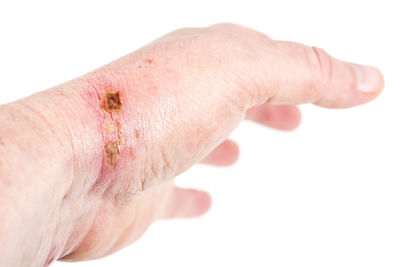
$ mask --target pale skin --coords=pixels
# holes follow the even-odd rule
[[[210,197],[206,192],[178,188],[173,185],[173,178],[199,162],[222,166],[233,164],[238,155],[238,146],[226,138],[244,118],[264,125],[283,130],[293,130],[300,122],[300,113],[295,104],[309,103],[328,108],[346,108],[366,103],[377,97],[383,88],[383,77],[377,69],[343,62],[335,59],[321,49],[290,42],[275,41],[256,31],[231,24],[222,24],[206,28],[181,29],[168,34],[140,49],[81,77],[50,89],[0,107],[0,266],[46,266],[56,260],[77,261],[104,257],[137,240],[152,222],[162,219],[200,216],[210,207]]]

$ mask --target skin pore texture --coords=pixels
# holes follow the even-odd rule
[[[197,190],[177,188],[173,184],[173,178],[198,162],[222,166],[233,164],[238,155],[238,146],[226,138],[244,118],[282,131],[294,129],[300,123],[300,113],[295,104],[310,103],[329,108],[344,108],[363,104],[377,97],[383,88],[383,78],[377,69],[335,60],[321,49],[290,42],[274,41],[262,34],[247,28],[229,24],[221,24],[206,28],[188,28],[175,31],[156,40],[142,48],[81,77],[17,101],[0,106],[0,233],[0,266],[47,266],[56,260],[75,261],[104,257],[137,240],[153,221],[161,219],[200,216],[210,207],[209,194]]]

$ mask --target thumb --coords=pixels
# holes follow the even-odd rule
[[[266,56],[264,56],[261,63],[264,67],[261,74],[265,75],[258,80],[265,82],[259,86],[262,92],[260,96],[272,104],[289,104],[312,103],[321,106],[331,108],[344,108],[362,104],[372,100],[379,95],[384,86],[384,82],[382,74],[375,68],[341,61],[332,57],[322,49],[314,47],[310,47],[296,43],[281,41],[267,41],[264,51]]]

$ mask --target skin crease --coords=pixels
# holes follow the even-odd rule
[[[296,128],[300,121],[300,111],[293,105],[310,102],[328,108],[345,108],[365,103],[377,97],[383,88],[383,78],[377,69],[369,69],[368,73],[359,72],[362,67],[333,59],[324,50],[289,42],[275,41],[260,33],[237,25],[220,24],[206,28],[188,28],[175,31],[126,56],[74,80],[9,104],[0,106],[0,215],[0,266],[46,266],[57,259],[76,261],[104,257],[133,242],[157,219],[200,216],[209,208],[211,201],[207,193],[195,190],[178,188],[173,185],[173,178],[198,162],[222,166],[233,164],[239,155],[238,145],[226,138],[244,118],[282,131]],[[107,106],[112,110],[105,110],[104,95],[113,94],[113,103]],[[368,86],[369,92],[358,90]],[[114,154],[111,161],[107,151]]]

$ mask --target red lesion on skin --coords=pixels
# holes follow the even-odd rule
[[[101,80],[95,83],[90,83],[90,88],[85,92],[84,99],[89,99],[88,103],[96,112],[99,120],[98,129],[100,131],[102,138],[101,154],[102,160],[101,175],[116,168],[120,159],[124,155],[124,151],[127,149],[129,155],[129,145],[124,142],[131,139],[125,138],[122,129],[123,110],[126,104],[125,102],[124,93],[125,84],[113,84],[109,81],[105,80]],[[134,137],[138,138],[139,134],[134,132]]]
[[[96,194],[105,194],[109,187],[111,188],[118,183],[119,177],[116,173],[120,172],[120,166],[124,164],[126,160],[131,160],[135,159],[135,132],[127,132],[125,137],[125,130],[128,125],[125,121],[129,115],[128,107],[130,98],[126,88],[130,88],[124,83],[117,82],[113,83],[103,77],[95,82],[89,81],[87,89],[83,92],[82,99],[86,100],[91,114],[89,123],[93,123],[95,126],[96,143],[95,158],[96,167],[92,185],[88,192]]]
[[[118,141],[109,141],[105,143],[104,148],[106,155],[106,163],[110,165],[114,165],[116,160],[117,160],[117,156],[120,154],[119,145]]]
[[[114,166],[120,154],[120,146],[122,137],[121,126],[120,122],[113,115],[120,112],[123,106],[122,99],[120,91],[115,91],[111,88],[104,92],[103,96],[100,103],[100,108],[104,111],[110,115],[109,117],[105,114],[104,140],[110,139],[112,140],[105,141],[104,145],[105,161],[107,165]]]
[[[104,95],[102,100],[101,107],[102,109],[110,114],[114,113],[112,112],[117,112],[121,110],[122,106],[121,95],[120,91],[106,91]]]

